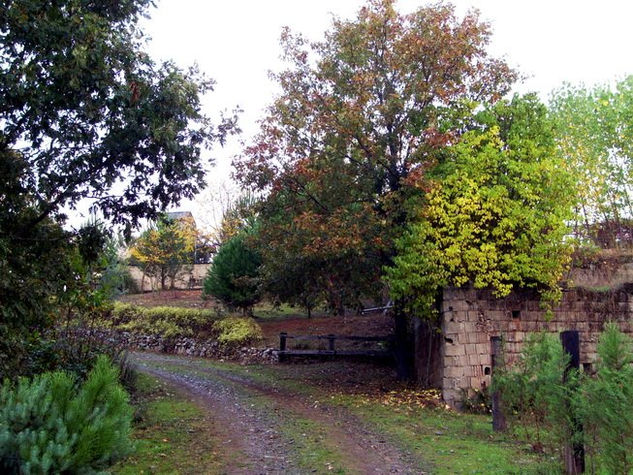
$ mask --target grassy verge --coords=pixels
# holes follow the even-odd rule
[[[291,414],[281,417],[280,431],[285,439],[292,441],[293,450],[297,462],[301,467],[309,472],[323,474],[345,474],[345,455],[332,446],[322,425],[312,420]],[[269,402],[262,398],[262,404]]]
[[[135,397],[138,413],[133,435],[136,447],[135,453],[111,469],[112,473],[128,474],[219,473],[222,467],[222,461],[215,449],[219,445],[203,416],[202,411],[185,397],[174,392],[172,388],[150,376],[138,374],[138,391]]]
[[[543,473],[557,473],[556,464],[552,465],[552,461],[531,452],[527,446],[508,436],[493,433],[491,429],[491,420],[489,416],[462,414],[440,408],[425,407],[411,404],[392,403],[380,400],[341,395],[334,398],[335,402],[349,408],[363,420],[369,423],[379,431],[387,435],[399,445],[427,462],[433,467],[432,472],[438,474],[479,473],[483,474],[496,473],[510,474]]]

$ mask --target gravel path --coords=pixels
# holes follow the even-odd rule
[[[200,360],[176,356],[147,353],[134,353],[131,358],[140,370],[172,383],[190,396],[209,413],[220,439],[225,441],[221,449],[227,461],[226,473],[247,474],[355,473],[365,474],[392,473],[420,474],[424,472],[410,454],[406,454],[394,446],[382,435],[369,428],[343,407],[316,403],[312,398],[287,390],[281,390],[225,368],[206,365]],[[302,442],[292,438],[303,437],[316,441],[335,455],[338,462],[321,466],[306,466],[305,458],[301,464],[296,446]],[[309,421],[306,433],[290,435],[285,428],[294,420]],[[311,427],[318,427],[318,433],[308,433]]]

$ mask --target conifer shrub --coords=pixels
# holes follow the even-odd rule
[[[633,472],[633,348],[631,339],[622,333],[614,323],[607,323],[598,343],[598,358],[595,377],[583,380],[583,389],[578,395],[579,412],[583,422],[586,447],[601,469],[613,474],[628,474]]]
[[[513,367],[506,369],[500,368],[494,376],[492,389],[502,391],[504,404],[510,409],[509,418],[515,426],[523,429],[525,437],[530,441],[535,451],[547,451],[554,453],[564,442],[574,435],[569,433],[570,421],[569,409],[571,402],[569,389],[575,382],[576,375],[572,373],[564,380],[564,374],[569,358],[565,353],[557,335],[544,333],[529,334],[520,358]]]
[[[83,384],[78,387],[75,376],[67,372],[48,372],[31,378],[20,378],[15,386],[6,381],[0,389],[0,471],[11,473],[89,473],[105,468],[117,459],[127,454],[132,447],[130,437],[132,413],[127,394],[118,382],[118,371],[106,356],[101,356]]]
[[[533,447],[554,453],[571,442],[582,442],[587,456],[588,470],[592,473],[627,474],[633,473],[633,343],[630,338],[621,332],[615,323],[607,323],[599,339],[597,348],[598,356],[595,375],[571,371],[563,377],[570,356],[565,355],[557,335],[539,334],[530,335],[519,360],[512,368],[498,370],[494,377],[492,390],[500,390],[509,418],[516,426],[524,429],[526,437],[533,442]]]

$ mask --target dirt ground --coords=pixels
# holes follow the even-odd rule
[[[150,292],[139,294],[123,295],[117,299],[122,302],[149,307],[164,306],[172,306],[190,308],[213,308],[218,304],[213,300],[203,300],[201,294],[201,290],[167,290],[159,292]]]
[[[363,424],[360,420],[343,407],[329,405],[326,398],[328,389],[333,387],[327,364],[313,365],[309,372],[312,378],[319,378],[319,372],[327,383],[323,388],[325,399],[316,400],[313,395],[277,386],[275,382],[261,379],[198,359],[136,352],[132,358],[141,370],[176,385],[185,392],[217,422],[216,427],[221,427],[220,438],[225,441],[222,451],[226,454],[226,473],[423,473],[422,463],[390,442],[388,438]],[[337,390],[352,390],[360,385],[366,390],[367,373],[361,381],[353,376],[358,373],[348,366],[340,376],[346,383]],[[305,458],[306,448],[313,444],[323,452],[325,459],[311,462]],[[392,378],[388,370],[375,367],[375,381]]]

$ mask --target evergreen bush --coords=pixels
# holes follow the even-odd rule
[[[525,437],[532,442],[533,448],[537,451],[549,450],[553,453],[562,443],[570,438],[569,430],[570,424],[569,407],[571,403],[569,389],[577,376],[571,373],[565,382],[563,376],[570,357],[565,354],[557,335],[543,333],[535,333],[529,335],[520,358],[512,368],[506,369],[501,368],[497,371],[493,380],[493,391],[500,390],[503,395],[504,404],[512,410],[508,417],[525,430]]]
[[[261,256],[247,244],[247,232],[235,236],[222,244],[210,267],[203,284],[203,297],[215,297],[230,309],[241,308],[245,313],[249,312],[254,304],[261,300],[261,294],[259,288],[259,275],[261,263]]]
[[[595,378],[587,378],[583,383],[583,389],[579,394],[579,405],[584,427],[585,441],[589,453],[594,457],[601,468],[612,474],[628,474],[633,472],[633,352],[631,339],[622,333],[614,323],[607,323],[599,340],[597,370]]]
[[[44,373],[31,379],[21,377],[14,387],[6,380],[0,389],[0,471],[12,473],[88,473],[105,468],[115,460],[127,454],[131,447],[130,436],[132,413],[127,394],[118,382],[118,372],[106,356],[100,356],[84,384],[77,388],[75,377],[67,372]]]

